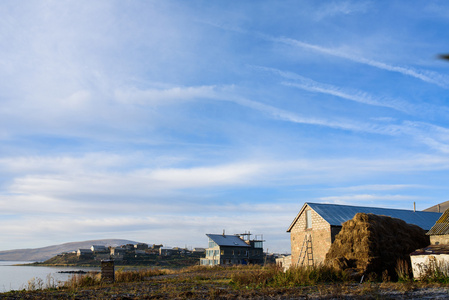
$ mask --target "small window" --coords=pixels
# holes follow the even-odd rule
[[[306,213],[306,229],[308,229],[312,228],[312,219],[311,210],[307,210]]]
[[[261,241],[256,241],[258,242],[254,242],[254,248],[263,248],[263,242]]]

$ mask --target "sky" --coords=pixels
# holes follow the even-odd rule
[[[421,209],[449,200],[449,62],[437,57],[448,52],[449,3],[445,1],[305,1],[246,0],[138,1],[101,0],[93,1],[27,0],[23,1],[3,0],[0,10],[0,250],[42,247],[62,243],[96,239],[119,238],[166,246],[207,247],[207,233],[250,233],[263,236],[265,252],[290,253],[290,237],[286,231],[305,202],[327,203],[405,209]]]

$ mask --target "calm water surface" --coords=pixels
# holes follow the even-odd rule
[[[0,261],[0,293],[12,290],[20,290],[28,287],[28,282],[34,278],[36,283],[39,277],[42,281],[45,287],[49,283],[68,280],[74,274],[69,274],[57,273],[60,271],[75,271],[79,270],[88,271],[99,271],[99,268],[73,267],[55,267],[33,266],[14,266],[14,264],[24,264],[32,262],[14,261]]]

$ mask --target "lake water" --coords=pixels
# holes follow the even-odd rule
[[[39,278],[45,287],[50,283],[51,284],[67,280],[75,274],[57,273],[60,271],[76,271],[80,270],[87,271],[99,271],[101,268],[73,267],[57,267],[35,266],[14,266],[14,264],[25,264],[29,262],[17,261],[0,261],[0,293],[12,290],[17,290],[26,289],[28,286],[28,282],[34,278],[34,282],[38,282]]]

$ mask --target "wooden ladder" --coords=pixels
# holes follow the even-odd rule
[[[304,265],[304,263],[307,256],[307,265],[311,267],[314,263],[313,258],[313,254],[312,243],[311,234],[306,234],[304,238],[302,247],[298,258],[297,265],[301,265],[300,266]]]

